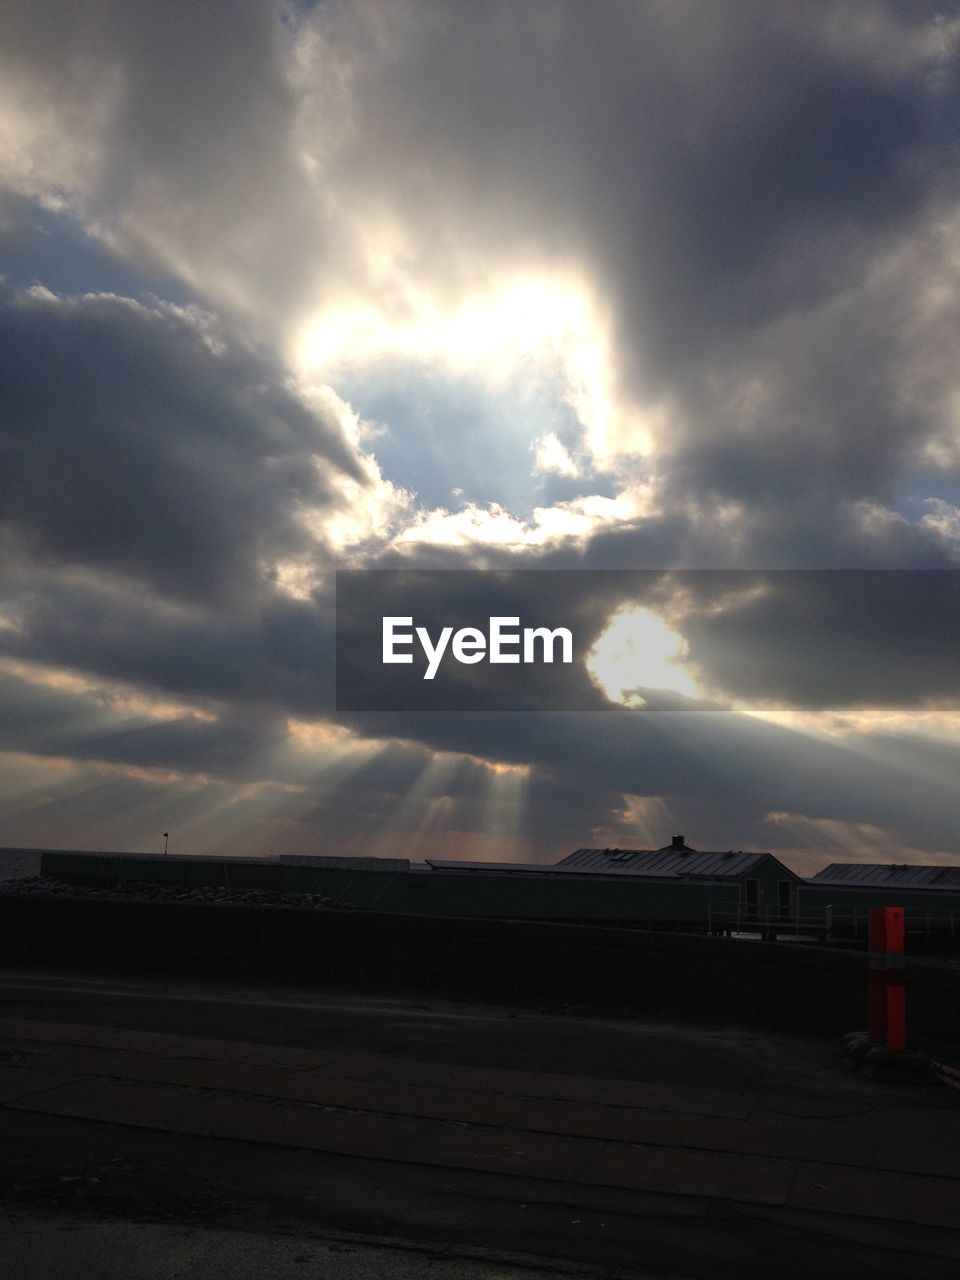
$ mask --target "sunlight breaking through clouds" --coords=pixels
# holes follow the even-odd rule
[[[954,780],[960,770],[959,692],[946,576],[960,567],[959,207],[955,171],[960,21],[949,4],[889,0],[584,3],[580,0],[354,0],[286,6],[258,0],[238,6],[8,0],[0,55],[0,726],[8,791],[0,790],[5,838],[150,847],[167,824],[207,847],[419,850],[546,858],[597,832],[656,845],[663,825],[700,823],[709,842],[939,852],[957,842]],[[932,575],[925,594],[859,622],[856,591],[811,626],[823,585],[688,591],[675,581],[623,608],[600,592],[570,602],[597,640],[589,670],[616,705],[573,721],[339,717],[330,703],[332,580],[337,567],[896,570]],[[659,718],[650,691],[690,714]]]
[[[644,706],[643,691],[666,691],[692,697],[698,693],[697,685],[682,665],[688,652],[685,641],[656,614],[645,608],[627,608],[618,612],[593,647],[587,659],[588,670],[610,700],[632,706]]]

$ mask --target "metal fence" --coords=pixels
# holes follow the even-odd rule
[[[867,939],[870,907],[865,906],[797,905],[792,910],[780,907],[737,904],[734,908],[726,904],[717,908],[707,902],[707,927],[710,932],[752,933],[767,936],[787,936]],[[934,909],[905,906],[905,930],[908,935],[945,938],[960,938],[960,908]]]

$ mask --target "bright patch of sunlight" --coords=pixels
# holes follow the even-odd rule
[[[642,706],[642,695],[633,692],[645,689],[666,691],[693,697],[698,692],[695,683],[682,666],[687,651],[685,642],[658,616],[646,608],[621,609],[587,656],[587,669],[611,701]]]

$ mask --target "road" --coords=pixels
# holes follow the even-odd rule
[[[955,1276],[960,1255],[960,1094],[935,1086],[880,1085],[844,1069],[835,1043],[721,1025],[620,1021],[446,1001],[8,972],[0,976],[0,1196],[5,1212],[3,1250],[12,1273],[29,1280],[62,1275],[203,1280],[208,1276],[443,1277],[459,1280],[543,1275],[710,1277],[850,1277]]]

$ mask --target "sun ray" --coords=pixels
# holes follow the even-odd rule
[[[481,822],[483,837],[491,859],[504,861],[521,860],[524,822],[530,774],[529,768],[518,766],[494,765],[489,767],[489,785]]]
[[[371,847],[371,852],[376,856],[403,857],[418,860],[422,857],[421,838],[434,828],[443,811],[451,806],[441,803],[450,799],[445,790],[457,769],[457,757],[446,755],[426,759],[413,784],[382,817],[381,828]]]

